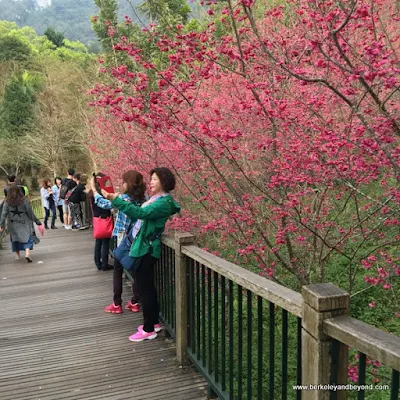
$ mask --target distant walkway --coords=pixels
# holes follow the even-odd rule
[[[98,272],[93,261],[93,240],[89,231],[72,232],[61,229],[55,231],[46,231],[46,236],[32,253],[34,262],[28,265],[24,259],[17,263],[9,250],[7,236],[4,247],[0,254],[0,400],[143,400],[185,400],[206,400],[207,384],[191,367],[179,368],[175,358],[175,344],[161,333],[156,340],[139,343],[130,343],[127,338],[141,322],[142,314],[126,312],[122,315],[110,315],[103,312],[104,306],[112,302],[112,272]],[[124,303],[129,299],[129,290],[127,286],[124,295]]]

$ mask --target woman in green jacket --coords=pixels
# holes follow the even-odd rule
[[[154,283],[154,267],[161,254],[161,244],[160,237],[170,216],[180,211],[180,206],[175,202],[170,193],[175,187],[175,178],[172,172],[167,168],[155,168],[150,171],[151,179],[150,186],[151,198],[140,207],[122,200],[116,193],[109,193],[102,191],[103,196],[112,201],[112,206],[124,213],[132,220],[136,222],[132,231],[132,237],[133,243],[130,252],[130,256],[137,259],[136,265],[133,276],[137,283],[138,292],[142,302],[144,323],[138,327],[138,331],[129,337],[130,341],[138,342],[148,339],[153,339],[157,337],[157,333],[160,329],[159,320],[159,307],[157,293]]]

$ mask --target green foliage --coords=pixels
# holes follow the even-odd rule
[[[28,25],[34,28],[41,36],[48,27],[52,27],[66,37],[74,41],[79,41],[88,45],[96,40],[96,36],[92,30],[90,22],[90,17],[96,14],[96,7],[93,0],[52,0],[48,6],[43,7],[39,7],[36,0],[0,0],[0,18],[17,23],[21,27]],[[123,19],[124,15],[129,15],[132,19],[137,21],[131,6],[136,7],[140,2],[140,0],[129,1],[127,0],[118,0],[118,19]]]
[[[9,61],[27,61],[31,55],[31,51],[30,46],[20,39],[14,36],[10,35],[6,35],[4,36],[0,36],[0,62]]]
[[[118,8],[118,4],[117,0],[93,0],[99,10],[98,16],[92,18],[93,29],[101,44],[104,51],[109,53],[112,49],[114,43],[113,38],[109,36],[109,29],[115,29],[118,22],[117,12]]]
[[[187,24],[191,10],[185,0],[145,0],[138,8],[140,12],[144,14],[150,22],[156,22],[161,25],[167,24],[168,25],[172,22],[170,17],[174,17],[175,21],[180,23]]]
[[[35,103],[35,91],[39,86],[37,80],[27,72],[16,75],[6,87],[4,93],[4,97],[0,109],[0,120],[2,136],[23,136],[31,127],[34,121]]]
[[[48,27],[44,33],[45,36],[57,47],[62,47],[64,44],[64,39],[65,41],[64,35],[60,32],[56,32],[53,28],[49,27]]]
[[[92,162],[86,151],[86,123],[90,118],[84,114],[88,111],[84,94],[87,88],[91,87],[90,79],[96,75],[92,69],[94,57],[90,55],[86,46],[79,42],[64,39],[62,47],[56,47],[61,41],[54,43],[45,36],[37,36],[34,30],[29,27],[18,28],[18,24],[0,20],[0,167],[3,171],[35,173],[31,171],[43,170],[47,174],[52,173],[60,167],[64,169],[79,158],[85,160],[82,165]],[[18,154],[9,150],[18,147]],[[50,29],[47,33],[51,38],[52,33]]]
[[[187,32],[200,32],[203,28],[202,24],[196,19],[190,19],[185,25],[184,30],[185,34]]]

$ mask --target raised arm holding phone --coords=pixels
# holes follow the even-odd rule
[[[129,337],[130,341],[139,342],[147,339],[151,340],[157,337],[157,333],[161,328],[159,321],[159,306],[157,293],[154,283],[154,267],[161,254],[161,242],[160,237],[170,216],[180,211],[180,207],[174,200],[170,193],[175,187],[175,178],[172,172],[167,168],[155,168],[149,172],[151,177],[150,186],[151,198],[141,206],[123,201],[117,193],[109,193],[102,189],[102,195],[112,202],[112,206],[123,212],[130,218],[135,221],[131,234],[132,244],[129,255],[135,259],[134,265],[133,276],[137,283],[138,292],[142,302],[144,323],[138,327],[137,331]]]

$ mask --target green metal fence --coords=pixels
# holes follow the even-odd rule
[[[173,249],[162,243],[162,256],[158,261],[155,268],[155,282],[158,294],[159,294],[160,316],[161,321],[171,337],[175,338],[176,319],[176,315],[175,311],[176,307],[175,294],[175,254]]]
[[[288,311],[279,307],[237,284],[200,263],[188,258],[187,265],[188,354],[190,359],[207,379],[211,391],[221,399],[245,399],[274,400],[278,398],[285,399],[301,399],[301,392],[288,394],[287,388],[296,384],[301,384],[301,319],[288,313]],[[292,355],[291,359],[293,363],[289,363],[289,350]]]
[[[1,232],[0,233],[0,250],[2,247],[3,240],[6,234],[6,229],[5,229]],[[3,210],[4,202],[5,201],[1,201],[0,204],[0,217],[1,215]]]
[[[349,396],[332,388],[318,390],[317,396],[313,390],[300,389],[300,385],[315,384],[328,385],[340,385],[347,382],[348,348],[353,348],[360,352],[359,363],[359,385],[365,385],[366,356],[382,362],[391,374],[387,381],[389,389],[379,394],[379,399],[399,400],[400,338],[348,317],[348,294],[330,284],[309,285],[301,294],[270,281],[211,254],[191,244],[188,235],[174,238],[163,234],[162,256],[157,265],[155,278],[160,300],[161,318],[171,336],[176,337],[178,362],[184,363],[183,352],[208,382],[210,396],[226,400],[327,399],[378,399],[376,390],[366,396],[364,390],[353,391]]]
[[[357,351],[357,359],[358,357],[357,370],[358,378],[356,382],[351,382],[348,378],[346,384],[351,385],[358,385],[357,393],[353,392],[348,398],[360,400],[369,399],[382,399],[399,400],[400,375],[399,370],[395,369],[395,365],[392,360],[387,360],[387,364],[381,366],[380,378],[378,382],[374,374],[371,374],[371,369],[373,369],[373,362],[374,358],[368,358],[364,352],[353,349]],[[339,369],[340,365],[339,358],[341,341],[337,340],[333,340],[331,346],[331,378],[330,383],[336,386],[338,382]],[[330,400],[340,400],[338,391],[331,391]],[[390,396],[382,393],[384,389]]]
[[[40,198],[35,198],[37,199],[32,199],[30,203],[31,203],[31,206],[34,213],[38,219],[44,219],[45,213],[44,214],[44,209]]]

